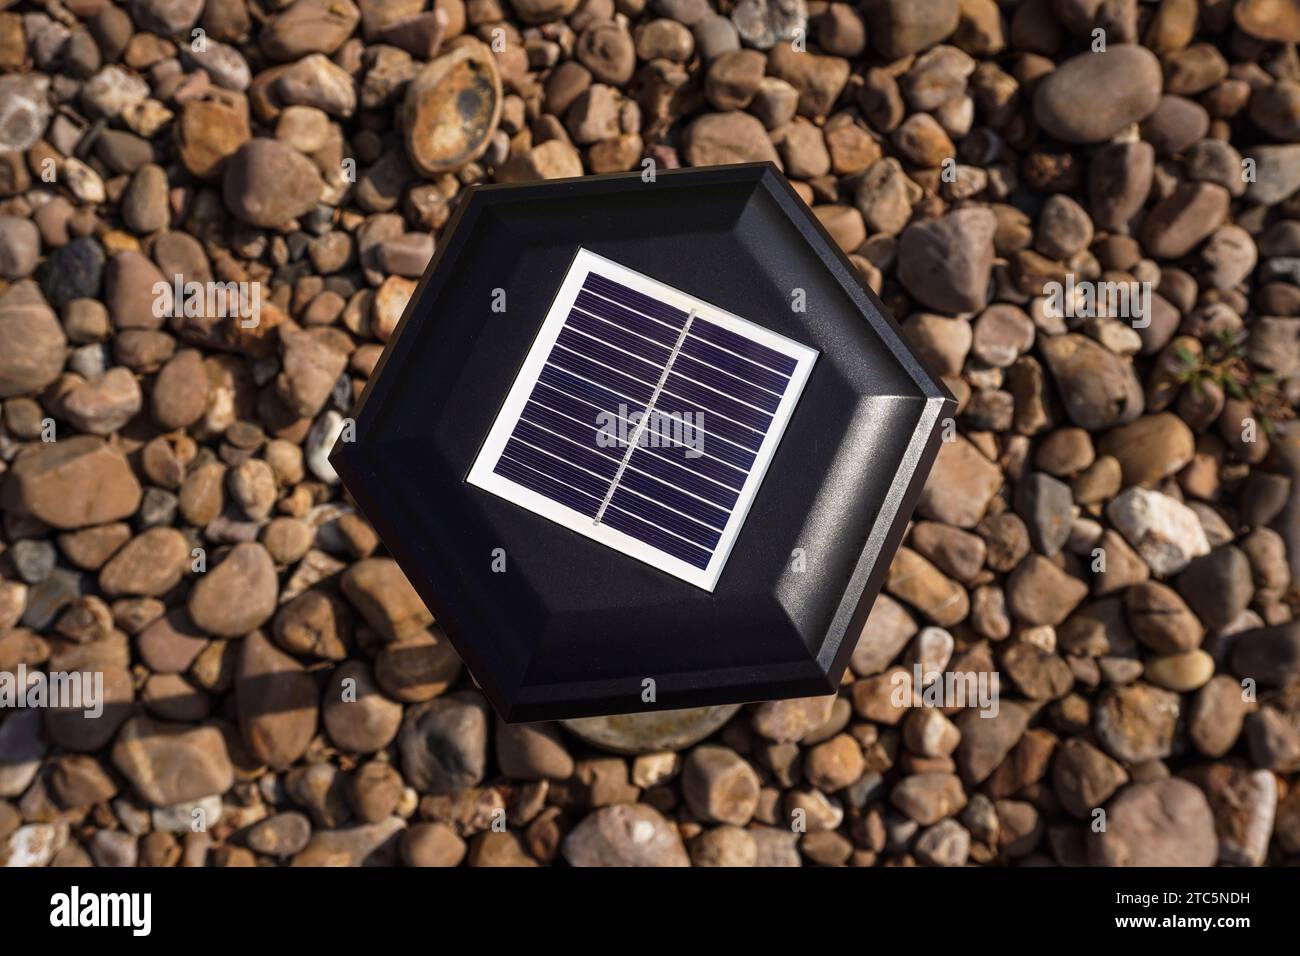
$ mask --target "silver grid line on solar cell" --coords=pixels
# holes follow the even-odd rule
[[[696,311],[692,308],[672,350],[668,357],[647,407],[631,436],[627,440],[627,449],[612,482],[593,520],[593,525],[599,525],[617,490],[642,433],[652,420],[651,416],[656,407],[656,402],[663,391],[665,383],[670,374],[695,317]]]

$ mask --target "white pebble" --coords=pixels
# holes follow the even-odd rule
[[[1178,573],[1194,558],[1210,552],[1210,546],[1204,530],[1195,513],[1189,507],[1162,493],[1137,487],[1122,492],[1110,503],[1106,511],[1108,518],[1156,574],[1166,576]]]
[[[337,411],[329,410],[320,416],[313,425],[307,437],[305,459],[311,472],[320,480],[331,485],[339,482],[339,477],[327,458],[344,427],[345,419]]]
[[[0,852],[0,866],[11,867],[45,867],[66,841],[66,823],[60,828],[48,823],[38,823],[20,827],[10,835],[4,847]]]
[[[107,195],[103,180],[95,170],[81,161],[71,157],[64,160],[61,171],[62,178],[72,193],[82,202],[96,204],[105,202]]]

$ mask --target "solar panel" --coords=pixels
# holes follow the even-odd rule
[[[708,591],[714,588],[816,358],[816,351],[589,251],[579,250],[467,477],[467,482]]]

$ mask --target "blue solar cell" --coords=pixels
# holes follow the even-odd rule
[[[590,273],[584,284],[585,288],[605,298],[609,299],[636,311],[668,323],[680,330],[686,323],[689,313],[625,286],[595,273]]]
[[[618,348],[631,353],[662,368],[668,361],[671,356],[671,344],[667,346],[658,344],[612,323],[587,314],[575,308],[570,314],[567,325],[572,328],[614,345]]]
[[[578,376],[554,365],[545,365],[538,377],[539,383],[549,386],[555,390],[579,399],[607,412],[618,412],[621,406],[625,405],[632,410],[645,410],[645,402],[635,402],[627,396]]]
[[[608,419],[610,423],[620,420],[626,422],[631,414],[641,410],[641,406],[626,405],[621,411],[617,405],[611,409],[603,409],[586,399],[571,396],[550,386],[539,382],[529,400],[529,404],[539,404],[573,420],[590,429],[598,429]]]
[[[678,511],[720,530],[724,527],[730,512],[726,508],[718,507],[639,470],[630,462],[621,479],[620,485],[661,502]]]
[[[737,499],[737,493],[743,485],[744,476],[733,471],[724,482],[705,476],[702,470],[697,472],[660,456],[658,450],[635,448],[628,460],[629,468],[638,470],[669,484],[728,509],[732,507]]]
[[[566,327],[557,339],[557,346],[579,354],[608,368],[616,370],[647,383],[653,387],[662,373],[662,366],[635,357],[610,346],[597,339]]]
[[[694,473],[736,489],[745,483],[745,474],[754,463],[754,455],[711,434],[702,434],[700,443],[706,453],[701,455],[687,454],[689,450],[678,446],[668,447],[642,443],[642,451]]]
[[[679,375],[674,372],[668,376],[663,389],[677,396],[694,402],[706,411],[747,426],[761,433],[765,432],[771,421],[771,415],[735,399]]]
[[[673,371],[702,384],[771,413],[776,411],[780,403],[781,395],[741,380],[727,373],[685,356],[679,354],[673,364]]]
[[[503,452],[494,469],[495,472],[529,489],[571,508],[588,517],[594,517],[599,509],[602,499],[584,493],[560,479],[552,477],[549,473],[532,469],[508,457]]]
[[[707,448],[709,436],[718,436],[726,439],[730,442],[750,451],[757,451],[761,446],[764,434],[748,426],[730,420],[720,415],[708,411],[697,403],[665,390],[661,392],[655,403],[655,408],[669,415],[689,415],[689,420],[700,423],[705,432],[705,440]]]
[[[641,495],[631,491],[620,485],[611,498],[610,506],[631,514],[702,547],[712,550],[720,539],[720,532],[694,520]]]
[[[575,301],[575,306],[578,310],[598,317],[610,323],[639,334],[671,349],[676,343],[680,335],[680,327],[666,324],[627,309],[615,303],[584,291],[579,293]]]
[[[751,473],[799,364],[793,357],[732,330],[646,293],[658,286],[641,282],[638,289],[589,268],[577,290],[558,298],[548,317],[551,344],[544,359],[529,356],[539,369],[524,393],[514,400],[514,419],[500,441],[494,473],[590,520],[590,528],[609,528],[696,569],[709,569],[722,542],[734,538],[735,512],[752,492]],[[577,531],[589,527],[555,515]],[[678,564],[674,574],[693,580]]]
[[[623,448],[601,446],[599,433],[595,430],[560,414],[536,402],[530,402],[523,410],[521,419],[613,462],[616,468],[623,456]]]
[[[622,511],[617,508],[608,508],[602,518],[603,522],[609,526],[653,546],[698,568],[707,568],[711,556],[711,551],[689,543],[635,516]]]
[[[563,348],[554,348],[548,358],[548,363],[579,376],[623,396],[647,404],[654,392],[654,386],[617,371],[608,368],[595,361]]]
[[[750,339],[703,319],[699,319],[691,325],[690,335],[699,338],[789,376],[794,372],[797,362],[791,357],[778,352]]]
[[[773,371],[749,360],[688,335],[683,341],[679,355],[682,357],[693,358],[728,372],[742,379],[753,383],[779,394],[784,393],[789,380],[788,375]]]
[[[600,488],[602,496],[618,470],[619,462],[540,428],[530,422],[521,421],[512,438],[542,451],[562,463],[567,462],[592,474],[605,484]]]

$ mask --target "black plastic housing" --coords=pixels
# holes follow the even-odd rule
[[[354,440],[335,445],[332,463],[499,713],[508,721],[532,721],[834,693],[911,513],[955,402],[903,343],[895,324],[800,198],[771,163],[661,172],[649,183],[638,172],[520,185],[475,187],[464,197],[358,405]],[[466,475],[580,246],[819,350],[819,357],[714,592],[710,594],[466,483]],[[504,549],[506,571],[493,571],[494,549]],[[654,702],[644,699],[647,678],[654,681]],[[795,311],[796,290],[802,290],[806,311]]]

